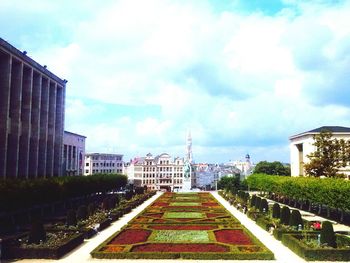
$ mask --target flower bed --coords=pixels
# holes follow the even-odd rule
[[[206,259],[274,259],[273,254],[262,244],[231,215],[226,209],[222,207],[212,195],[208,193],[199,193],[183,194],[165,193],[152,204],[132,220],[124,227],[101,244],[91,253],[94,258],[140,258],[159,259],[163,258]]]

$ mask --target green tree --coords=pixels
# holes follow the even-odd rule
[[[224,176],[222,177],[221,177],[217,184],[217,188],[219,189],[231,191],[231,192],[235,190],[233,189],[238,189],[240,184],[240,180],[239,176]]]
[[[349,143],[342,140],[337,139],[332,137],[332,132],[328,131],[322,131],[318,134],[314,135],[314,142],[313,144],[317,150],[306,156],[310,159],[309,163],[304,164],[304,168],[307,175],[315,177],[344,177],[344,174],[339,173],[339,169],[343,167],[347,166],[349,159],[349,146],[348,148]]]
[[[254,169],[254,173],[262,173],[266,174],[273,175],[290,176],[291,173],[289,164],[288,166],[283,165],[281,162],[276,161],[272,162],[262,161],[256,165]]]

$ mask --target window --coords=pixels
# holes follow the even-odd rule
[[[89,173],[89,170],[85,170],[85,173]]]
[[[89,163],[84,164],[88,167],[89,167]]]

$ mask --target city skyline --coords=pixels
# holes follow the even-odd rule
[[[159,153],[166,152],[173,156],[185,156],[187,131],[191,130],[193,142],[193,157],[196,162],[208,162],[215,163],[244,158],[248,152],[255,163],[261,160],[289,162],[289,136],[325,125],[350,126],[349,115],[350,111],[347,69],[350,65],[349,49],[350,29],[350,1],[269,1],[269,5],[254,1],[208,1],[106,1],[102,4],[98,1],[77,2],[65,1],[4,1],[0,2],[0,27],[1,37],[20,50],[27,51],[27,55],[63,79],[67,79],[65,130],[85,135],[87,152],[122,153],[125,160],[138,156],[145,156],[148,152]]]

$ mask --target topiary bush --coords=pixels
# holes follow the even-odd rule
[[[75,210],[71,209],[69,210],[68,211],[66,217],[66,224],[69,226],[76,226],[77,224],[77,218]]]
[[[77,220],[84,220],[88,218],[88,211],[86,206],[84,205],[83,205],[79,207],[77,211]]]
[[[280,218],[281,210],[280,205],[278,203],[274,203],[272,213],[272,217],[275,218]]]
[[[262,197],[257,196],[256,199],[255,204],[255,208],[258,209],[260,208],[261,198]]]
[[[250,205],[251,207],[255,206],[256,200],[256,195],[252,195],[251,199],[250,200]]]
[[[110,210],[111,208],[111,204],[110,197],[105,197],[103,200],[102,204],[102,208],[105,210]]]
[[[291,226],[296,228],[300,225],[303,226],[303,221],[299,210],[293,210],[290,217],[289,224]]]
[[[264,210],[266,214],[268,211],[268,203],[266,199],[262,199],[260,203],[259,210],[260,212],[264,212]]]
[[[93,202],[89,204],[87,208],[88,212],[88,215],[91,216],[96,212],[96,204]]]
[[[333,227],[331,222],[327,221],[326,221],[322,223],[322,227],[321,231],[320,242],[322,245],[326,245],[335,248],[337,247],[336,240],[336,238]]]
[[[288,207],[284,206],[281,211],[280,220],[281,223],[287,225],[289,224],[290,216],[290,209]]]
[[[41,242],[47,241],[46,240],[46,232],[43,225],[42,220],[38,219],[37,219],[33,221],[30,231],[28,241],[29,244],[33,243],[38,244]]]

